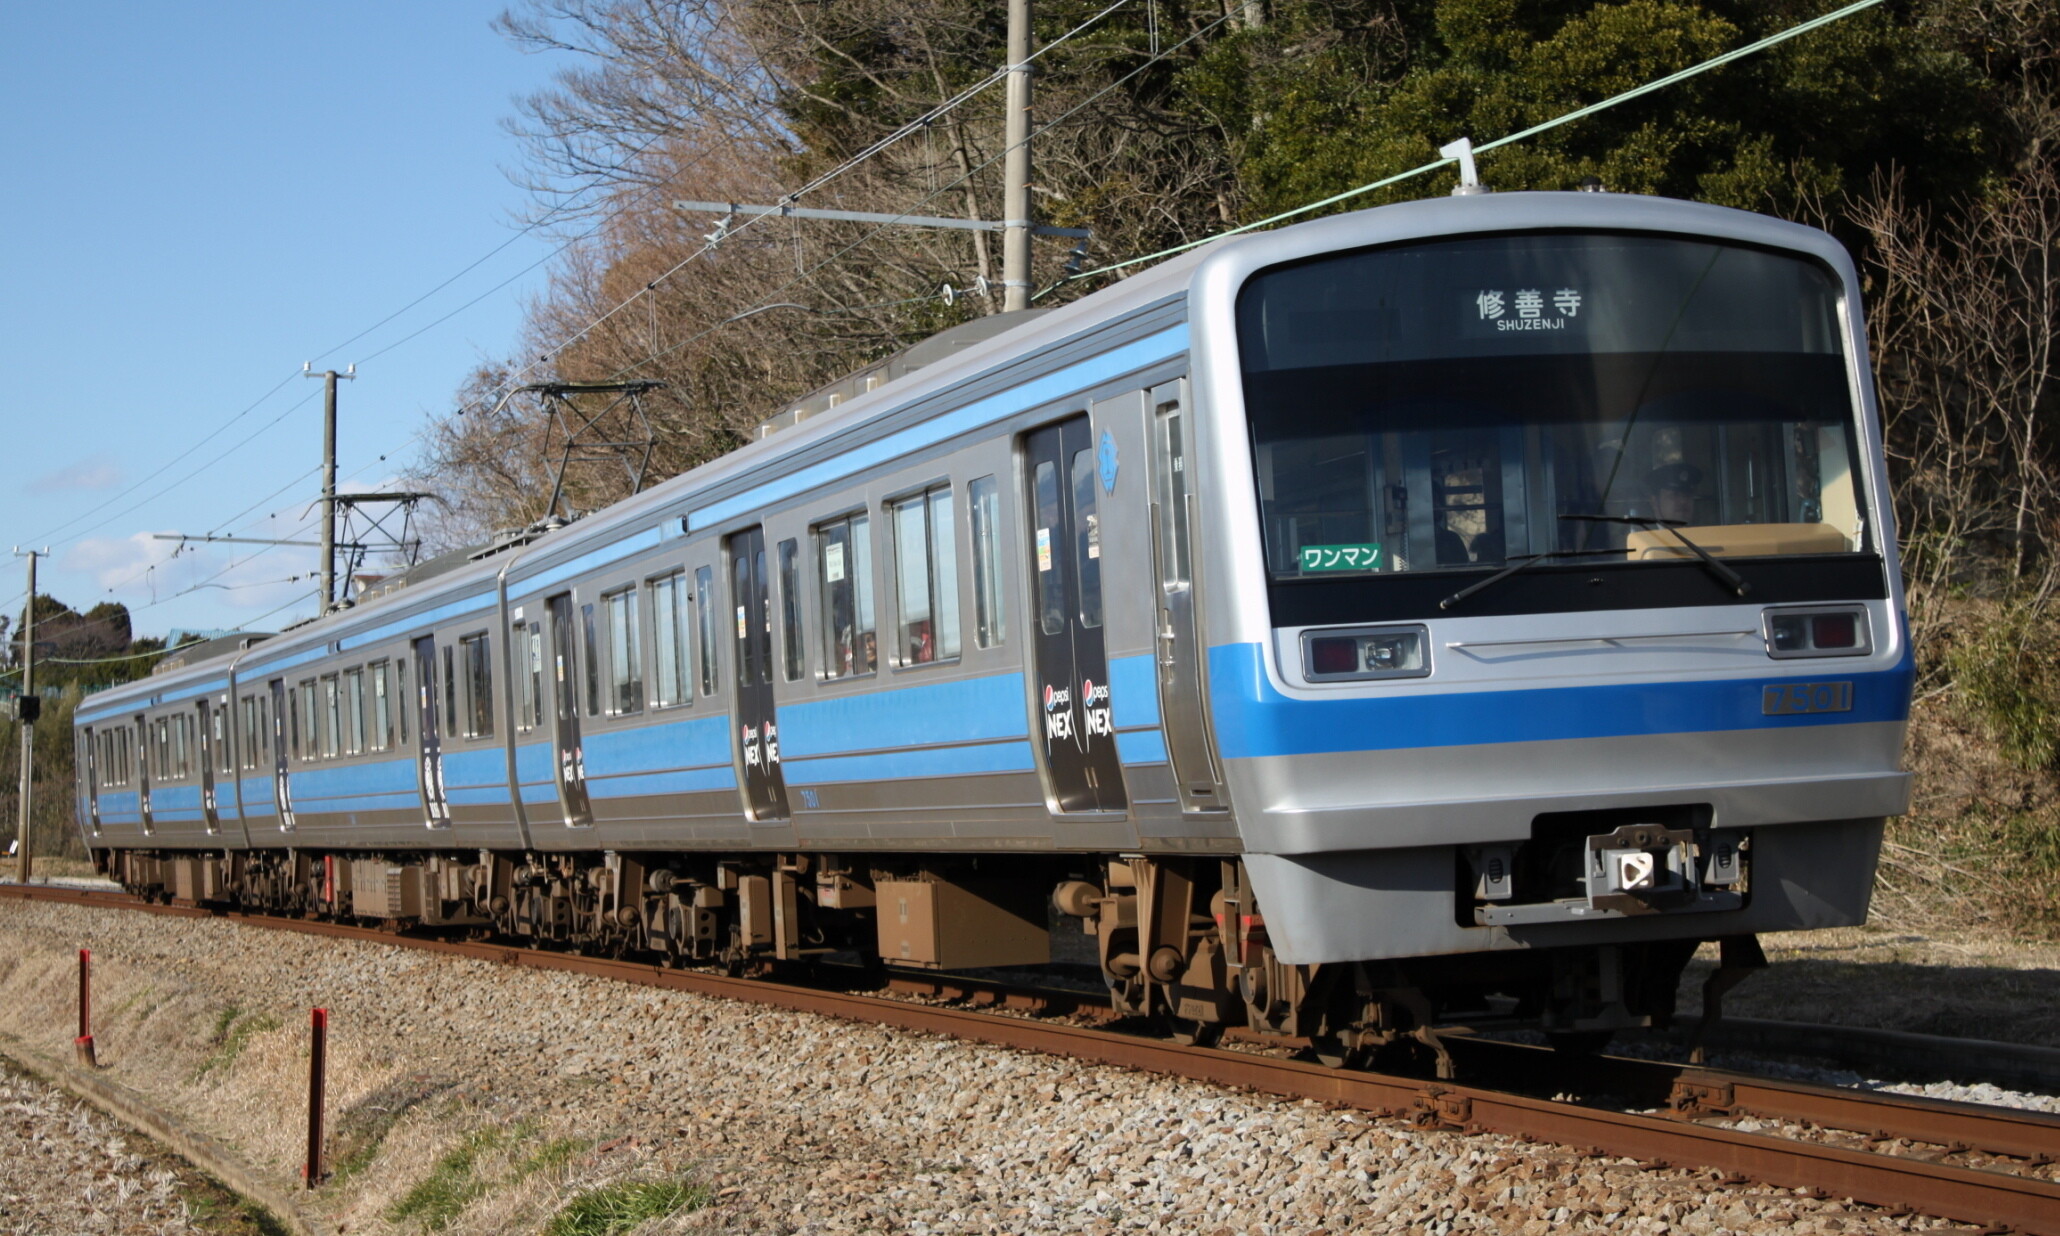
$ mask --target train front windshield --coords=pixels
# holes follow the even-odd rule
[[[1276,581],[1490,568],[1544,554],[1550,564],[1677,562],[1689,553],[1680,535],[1720,557],[1857,555],[1877,552],[1865,516],[1853,394],[1841,340],[1838,281],[1811,262],[1759,249],[1650,235],[1549,234],[1480,237],[1351,253],[1263,271],[1248,281],[1238,300],[1239,338],[1270,572]]]

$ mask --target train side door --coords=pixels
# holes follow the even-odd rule
[[[1036,746],[1058,811],[1124,811],[1127,801],[1113,725],[1104,640],[1097,463],[1088,416],[1082,415],[1031,432],[1024,439],[1025,484],[1030,500],[1030,575],[1032,585]]]
[[[137,754],[139,813],[144,833],[148,835],[154,832],[154,820],[151,802],[151,778],[152,766],[149,721],[144,715],[136,715],[135,720],[135,730],[137,738]]]
[[[446,828],[451,821],[441,756],[440,739],[441,730],[435,686],[436,644],[433,636],[423,636],[412,642],[416,663],[418,725],[420,741],[417,758],[419,791],[423,806],[425,825],[430,828]]]
[[[284,679],[274,679],[269,682],[274,801],[280,829],[292,832],[296,827],[291,798],[288,732],[289,712]]]
[[[548,602],[552,667],[551,690],[552,694],[555,779],[565,824],[570,827],[587,827],[594,822],[587,788],[580,722],[577,658],[573,601],[570,592],[551,597]]]
[[[770,581],[762,527],[755,527],[727,538],[731,568],[737,700],[737,756],[742,772],[744,806],[753,821],[787,820],[790,816],[780,759],[773,687],[772,609]]]
[[[215,712],[204,699],[197,705],[199,716],[198,757],[201,782],[201,797],[206,831],[210,834],[219,834],[220,826],[215,770],[216,755],[220,737],[215,728]]]
[[[1162,717],[1170,760],[1184,812],[1227,810],[1220,772],[1213,757],[1204,695],[1202,653],[1197,624],[1192,546],[1199,515],[1192,487],[1188,432],[1179,383],[1153,391],[1152,432],[1154,484],[1151,511],[1154,564],[1158,582],[1154,647]]]
[[[88,726],[81,731],[76,754],[77,767],[84,771],[82,779],[87,804],[89,825],[92,834],[97,837],[102,830],[98,800],[99,780],[100,773],[95,728]]]

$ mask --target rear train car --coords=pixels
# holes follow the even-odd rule
[[[1751,963],[1756,934],[1863,922],[1883,820],[1908,804],[1899,758],[1913,680],[1855,272],[1824,233],[1736,211],[1637,196],[1526,193],[1418,201],[1219,242],[1060,309],[972,322],[788,407],[751,446],[596,514],[429,563],[300,628],[182,651],[149,680],[93,696],[79,711],[81,829],[107,869],[141,892],[750,966],[839,958],[932,969],[1045,963],[1056,930],[1084,933],[1116,1006],[1204,1040],[1230,1024],[1313,1041],[1327,1058],[1353,1059],[1456,1022],[1537,1026],[1570,1037],[1665,1020],[1694,947],[1724,940],[1727,967]]]

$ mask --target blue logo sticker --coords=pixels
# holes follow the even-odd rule
[[[1105,492],[1113,493],[1119,467],[1117,448],[1111,432],[1105,429],[1101,435],[1098,454],[1100,478]]]

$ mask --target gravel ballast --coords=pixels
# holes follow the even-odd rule
[[[305,1124],[307,1008],[331,1010],[330,1113],[337,1180],[312,1201],[346,1233],[418,1232],[435,1205],[451,1233],[532,1233],[581,1191],[620,1181],[689,1181],[699,1200],[638,1232],[1076,1232],[1309,1233],[1323,1231],[1902,1232],[1957,1226],[1748,1183],[1720,1185],[1712,1172],[1660,1169],[1497,1136],[1425,1131],[1355,1112],[699,996],[204,920],[0,901],[0,1027],[49,1055],[70,1050],[77,948],[94,949],[98,1047],[111,1076],[236,1149],[283,1186],[294,1182]]]

